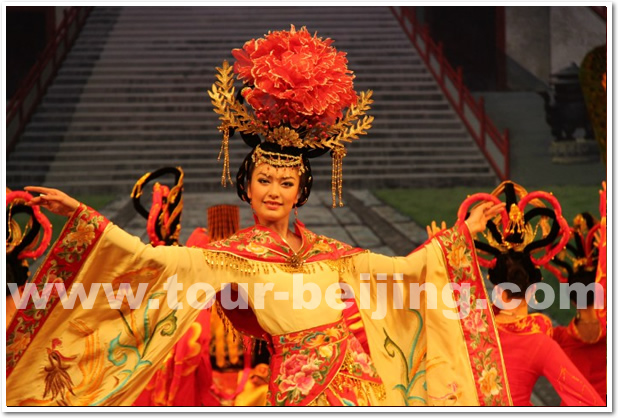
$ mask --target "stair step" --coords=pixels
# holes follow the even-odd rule
[[[187,75],[194,74],[210,75],[214,77],[215,70],[214,66],[220,66],[225,58],[223,57],[218,61],[208,66],[182,65],[174,65],[169,68],[165,68],[148,66],[123,66],[115,68],[95,67],[91,63],[90,68],[66,67],[61,67],[58,72],[59,76],[66,75],[88,75],[113,74],[120,75],[136,73],[140,74],[172,75],[177,76],[181,74]],[[427,74],[428,70],[423,65],[414,65],[393,63],[387,67],[388,71],[395,74],[399,73],[404,74]],[[358,80],[359,74],[366,73],[371,74],[375,72],[386,71],[385,65],[372,63],[355,65],[349,63],[349,67],[355,71]],[[233,59],[230,56],[229,61]]]
[[[161,112],[153,111],[149,112],[137,111],[100,112],[96,111],[70,113],[72,112],[56,112],[51,110],[46,112],[37,112],[32,119],[31,127],[36,126],[50,124],[58,126],[65,124],[71,123],[71,126],[76,126],[94,124],[101,125],[108,121],[112,121],[116,123],[122,122],[128,126],[146,121],[161,121],[167,119],[179,122],[196,122],[200,123],[204,122],[204,116],[198,112]],[[457,118],[455,113],[447,108],[430,111],[425,109],[416,109],[370,110],[369,114],[373,116],[377,119],[387,117],[394,119],[399,119],[403,118],[411,120],[440,120]]]
[[[120,51],[134,51],[140,54],[148,51],[153,52],[176,50],[193,51],[201,52],[210,49],[222,49],[229,53],[229,49],[242,46],[249,38],[241,36],[228,34],[215,40],[202,37],[195,37],[194,39],[165,37],[165,39],[137,38],[128,43],[121,39],[82,38],[75,43],[71,51],[72,54],[91,53],[95,51],[115,52]],[[407,37],[399,33],[380,33],[372,32],[371,37],[361,33],[357,36],[348,36],[344,43],[347,49],[360,49],[366,46],[373,47],[380,45],[407,51],[413,56],[419,55],[411,45],[404,43]],[[338,39],[336,46],[343,48]]]
[[[169,47],[156,50],[156,57],[149,46],[143,46],[134,50],[132,44],[122,44],[117,48],[112,49],[107,46],[99,51],[91,49],[72,49],[71,54],[65,62],[69,62],[81,60],[100,60],[104,58],[104,62],[98,64],[115,63],[119,60],[154,62],[160,61],[165,62],[169,60],[183,61],[188,58],[212,61],[221,61],[221,52],[226,49],[229,42],[219,47],[201,48]],[[408,58],[415,62],[421,63],[422,59],[414,51],[410,46],[394,45],[384,41],[369,43],[365,40],[358,40],[358,49],[362,51],[364,56],[381,56],[386,55],[397,58],[401,57]],[[355,51],[356,43],[348,42],[347,50]],[[358,57],[358,54],[348,52],[348,56]]]
[[[153,163],[165,165],[165,156],[169,161],[178,158],[183,158],[183,164],[192,165],[202,165],[207,161],[215,162],[219,151],[214,149],[190,150],[173,148],[166,151],[147,149],[128,151],[121,153],[114,151],[97,151],[96,153],[84,151],[65,152],[62,159],[52,159],[47,163],[56,167],[71,171],[78,170],[88,167],[94,170],[98,167],[118,164],[125,165],[133,163],[148,164]],[[447,154],[439,153],[440,148],[427,148],[435,153],[431,155],[418,155],[412,148],[410,155],[403,155],[405,150],[392,149],[381,153],[371,153],[372,159],[360,158],[361,154],[357,153],[352,157],[345,157],[346,166],[364,165],[396,164],[400,162],[406,162],[422,164],[428,160],[434,161],[439,160],[446,163],[451,162],[471,161],[482,162],[482,157],[476,154],[466,155],[462,152],[455,154],[451,153]],[[42,165],[40,161],[26,160],[24,161],[9,161],[6,166],[18,169],[36,169]],[[241,162],[248,150],[230,153],[230,157]],[[319,162],[330,162],[330,158],[325,158],[313,163],[313,166]]]
[[[88,85],[84,85],[84,80],[74,84],[62,83],[57,83],[49,88],[47,92],[90,92],[103,91],[120,93],[127,92],[132,93],[156,91],[176,91],[177,89],[198,91],[202,92],[210,89],[211,85],[206,84],[203,77],[201,78],[168,80],[158,80],[161,82],[145,83],[147,82],[136,83],[131,80],[127,80],[122,83],[118,83],[116,78],[109,78],[117,83],[105,82],[93,82],[91,79]],[[357,81],[353,84],[357,90],[363,90],[370,89],[375,92],[382,91],[391,91],[394,87],[398,90],[436,90],[440,87],[432,80],[403,80],[383,81],[379,83],[369,83],[364,81]]]
[[[148,93],[124,93],[120,95],[116,93],[86,93],[78,95],[60,92],[51,92],[42,100],[46,103],[86,103],[90,102],[103,103],[135,103],[156,101],[168,103],[185,102],[197,102],[210,101],[206,87],[203,92],[186,92],[176,91],[172,93],[166,92],[153,91]],[[379,100],[385,101],[390,99],[397,100],[444,100],[443,96],[437,91],[433,92],[417,91],[385,92],[377,91],[372,97],[374,101]]]
[[[127,94],[147,94],[154,91],[174,96],[178,93],[197,93],[203,96],[210,89],[212,84],[208,84],[208,80],[204,80],[200,83],[164,83],[157,85],[142,85],[138,84],[134,85],[128,83],[120,85],[111,85],[103,83],[94,83],[74,85],[58,85],[48,89],[48,95],[52,97],[69,94],[80,96],[104,94],[113,94],[119,96]],[[355,88],[360,91],[372,90],[374,99],[379,98],[383,95],[393,95],[398,92],[431,93],[438,93],[439,87],[434,83],[410,83],[395,82],[388,84],[382,84],[356,83]]]
[[[105,84],[116,84],[120,85],[124,84],[135,85],[147,84],[156,85],[160,83],[177,84],[185,84],[194,83],[200,86],[204,81],[204,76],[186,76],[175,74],[171,74],[167,77],[163,78],[157,75],[147,74],[129,76],[99,74],[101,75],[61,75],[57,76],[51,88],[54,88],[65,85],[80,85],[88,82],[94,85]],[[363,80],[355,79],[353,84],[357,87],[362,86],[367,86],[362,88],[371,88],[377,84],[382,85],[390,85],[400,83],[431,83],[435,84],[433,77],[428,73],[415,75],[400,73],[391,73],[378,76],[367,74],[363,74]]]
[[[41,132],[48,134],[54,134],[71,133],[75,131],[85,135],[90,133],[97,134],[109,134],[133,132],[150,132],[157,133],[161,131],[175,132],[194,132],[199,131],[203,133],[216,131],[218,124],[210,122],[202,123],[193,121],[187,122],[176,121],[171,118],[161,121],[131,121],[120,125],[113,122],[84,122],[54,123],[50,122],[40,123],[33,123],[28,126],[28,133]],[[424,129],[433,129],[440,130],[461,128],[461,123],[456,120],[403,120],[375,119],[372,125],[374,129],[386,128],[405,129],[411,132]]]
[[[138,131],[131,131],[125,130],[112,132],[76,131],[68,131],[61,134],[51,134],[47,132],[28,131],[23,136],[26,138],[41,138],[41,140],[54,142],[66,138],[71,138],[74,140],[88,142],[86,141],[116,138],[119,140],[143,136],[153,140],[159,138],[164,140],[185,138],[183,139],[190,139],[211,138],[216,134],[211,131],[202,131],[200,130],[179,132],[175,130],[168,131],[158,130],[150,132]],[[373,128],[371,129],[369,138],[374,138],[379,136],[388,137],[407,137],[411,136],[428,137],[437,137],[461,135],[467,135],[463,127],[454,129],[420,129],[416,130],[406,129],[387,129]]]
[[[166,158],[170,160],[175,159],[180,159],[189,164],[197,162],[216,161],[219,153],[217,147],[209,147],[204,144],[191,148],[182,147],[175,145],[166,149],[137,148],[121,150],[116,149],[110,150],[103,147],[82,150],[76,149],[63,150],[62,154],[46,154],[36,151],[17,151],[8,161],[7,166],[14,169],[37,168],[44,162],[49,163],[58,167],[65,165],[75,167],[86,166],[94,168],[101,165],[114,164],[121,161],[125,164],[137,161]],[[369,164],[395,162],[400,160],[411,161],[422,161],[428,157],[448,161],[472,160],[483,161],[473,144],[453,144],[448,148],[449,154],[445,153],[444,147],[427,145],[402,147],[390,147],[381,151],[364,151],[358,148],[345,159],[347,164]],[[230,151],[230,158],[242,161],[249,150],[246,148]],[[331,160],[327,159],[318,160],[314,164]]]
[[[101,152],[115,152],[118,156],[139,155],[145,150],[172,155],[172,150],[195,150],[190,153],[207,153],[209,159],[217,158],[219,151],[218,142],[211,142],[192,140],[185,141],[176,140],[171,143],[167,141],[131,141],[112,143],[108,141],[83,143],[77,142],[46,143],[34,142],[20,143],[9,157],[9,161],[26,161],[30,160],[43,161],[67,159],[75,158],[78,153],[84,154],[79,158],[99,159],[105,156]],[[455,139],[410,140],[400,143],[392,140],[388,141],[373,141],[351,145],[348,158],[355,158],[370,152],[372,156],[377,153],[386,154],[426,155],[439,152],[444,153],[446,148],[459,154],[469,153],[475,155],[479,155],[475,144],[467,139]],[[248,148],[230,150],[230,156],[244,156],[248,152]]]
[[[65,103],[43,102],[37,109],[37,115],[52,110],[55,112],[64,111],[71,113],[75,111],[78,114],[86,114],[90,112],[104,112],[115,113],[119,111],[126,112],[146,112],[151,110],[168,112],[171,118],[175,112],[197,112],[202,115],[212,113],[212,104],[208,101],[204,100],[203,102],[192,102],[158,103],[154,102],[148,103],[98,103],[94,102],[84,103]],[[427,111],[451,109],[450,104],[444,99],[438,101],[416,100],[413,102],[398,100],[390,100],[385,103],[373,102],[371,113],[375,110],[387,109],[395,111],[399,111],[405,109]]]
[[[213,68],[223,62],[221,58],[221,51],[213,51],[212,57],[204,56],[209,54],[203,54],[200,56],[184,56],[180,59],[176,57],[163,57],[158,54],[154,57],[151,55],[143,57],[138,56],[113,58],[96,55],[89,59],[81,59],[81,57],[68,57],[63,64],[66,68],[81,68],[96,67],[98,69],[102,69],[110,67],[115,68],[119,66],[123,68],[134,67],[142,67],[146,68],[152,66],[159,68],[174,67],[178,65],[187,65]],[[407,54],[403,53],[396,54],[392,53],[385,53],[386,56],[395,58],[400,65],[407,65],[419,67],[423,66],[422,60],[412,57]],[[362,57],[354,57],[348,56],[348,67],[353,69],[364,64],[372,65],[381,54]]]

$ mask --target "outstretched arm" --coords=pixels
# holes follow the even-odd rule
[[[553,340],[549,340],[547,349],[545,350],[546,356],[542,362],[543,374],[550,382],[561,398],[564,406],[605,406],[606,402],[599,395],[564,352],[558,344]]]
[[[39,193],[40,195],[33,198],[29,203],[31,205],[36,205],[41,206],[58,215],[69,217],[79,208],[80,202],[61,191],[56,189],[37,186],[28,186],[23,189],[29,192]]]
[[[486,203],[478,205],[472,209],[469,218],[465,221],[472,235],[483,231],[486,227],[487,222],[497,214],[505,207],[506,203],[495,204],[492,202],[486,202]],[[431,225],[426,226],[426,230],[428,234],[428,238],[431,239],[439,232],[446,229],[446,224],[443,220],[439,228],[435,221],[432,221]]]

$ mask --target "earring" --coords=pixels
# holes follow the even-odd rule
[[[295,204],[294,206],[294,210],[295,222],[299,221],[298,220],[298,208]]]

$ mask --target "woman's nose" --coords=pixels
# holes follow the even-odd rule
[[[268,193],[269,197],[278,197],[279,195],[279,186],[273,183],[271,183],[270,188],[269,186]]]

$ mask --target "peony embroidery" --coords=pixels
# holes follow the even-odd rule
[[[363,352],[364,353],[355,353],[354,358],[357,365],[359,365],[363,373],[366,374],[373,375],[374,371],[368,355],[367,354]]]
[[[246,246],[246,250],[254,254],[259,256],[268,253],[269,250],[267,248],[252,241]]]
[[[334,351],[332,346],[330,345],[326,345],[319,348],[319,352],[320,356],[327,360],[329,360],[332,356]]]
[[[351,372],[358,375],[365,374],[373,376],[377,373],[371,361],[371,359],[364,351],[360,343],[356,338],[352,336],[349,340],[349,353],[351,354],[353,361],[353,366],[354,370]]]
[[[471,261],[469,253],[468,255],[468,250],[463,240],[458,240],[453,243],[453,245],[448,255],[449,262],[453,267],[458,269],[467,268],[471,267]]]
[[[233,70],[243,82],[249,86],[242,90],[243,97],[255,110],[257,118],[273,127],[288,125],[296,129],[302,127],[310,129],[318,125],[327,126],[334,124],[336,120],[342,118],[344,109],[357,103],[357,97],[353,87],[353,74],[347,67],[346,53],[335,50],[330,39],[323,40],[315,35],[311,36],[304,26],[298,32],[292,24],[290,31],[272,31],[263,38],[246,42],[242,49],[235,49],[231,52],[236,59]]]
[[[85,247],[89,245],[95,238],[95,229],[94,225],[90,224],[83,223],[79,223],[74,231],[68,234],[66,239],[63,244],[70,243],[75,243],[75,247]]]
[[[485,321],[483,317],[482,311],[478,310],[473,310],[464,320],[464,325],[470,332],[475,334],[487,331],[487,326]]]
[[[313,373],[319,371],[319,360],[315,354],[310,355],[298,354],[290,357],[283,362],[280,369],[280,380],[279,389],[283,392],[291,392],[298,391],[302,396],[306,396],[313,387],[315,383]]]
[[[498,373],[495,367],[492,367],[488,370],[486,369],[482,371],[481,375],[478,381],[482,393],[486,396],[494,396],[500,394],[500,389],[497,381]]]

